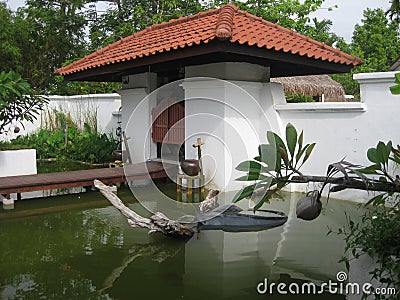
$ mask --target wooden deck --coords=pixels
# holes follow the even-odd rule
[[[107,184],[125,182],[126,179],[123,167],[117,168],[107,168],[86,170],[62,172],[31,175],[0,177],[0,194],[6,195],[7,194],[28,192],[63,188],[67,188],[87,186],[92,186],[94,179],[98,179]],[[126,170],[129,180],[139,180],[151,178],[167,178],[167,173],[177,171],[177,165],[161,163],[161,162],[150,161],[144,163],[134,164],[127,167]]]

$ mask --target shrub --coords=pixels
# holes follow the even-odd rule
[[[98,132],[85,123],[83,129],[79,129],[77,125],[67,116],[59,112],[55,112],[57,119],[56,126],[52,126],[52,129],[41,128],[38,132],[24,136],[20,136],[8,143],[0,143],[0,150],[11,149],[36,148],[38,157],[43,158],[55,158],[65,160],[75,160],[94,163],[102,163],[112,161],[112,151],[116,149],[118,144],[111,134],[109,135]]]

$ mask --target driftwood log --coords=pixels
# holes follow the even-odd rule
[[[138,227],[145,228],[149,229],[149,235],[156,232],[160,232],[165,235],[172,236],[178,238],[189,238],[193,236],[194,232],[191,228],[186,225],[169,219],[163,214],[159,212],[156,213],[149,218],[142,217],[124,205],[122,201],[113,193],[109,187],[98,180],[94,180],[94,186],[99,189],[103,196],[105,196],[115,208],[116,208],[126,217],[129,224],[133,227]]]
[[[190,224],[183,224],[168,218],[162,213],[158,212],[154,214],[149,218],[142,217],[124,205],[117,195],[114,194],[109,187],[98,180],[94,180],[94,186],[99,189],[103,196],[107,198],[113,206],[119,210],[127,219],[128,223],[133,227],[149,228],[149,234],[157,232],[163,233],[165,235],[177,238],[191,238],[195,232],[190,226]],[[213,191],[213,189],[202,203],[205,209],[217,206],[217,196],[220,191]]]

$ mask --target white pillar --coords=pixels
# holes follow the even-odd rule
[[[211,180],[212,186],[221,190],[230,191],[242,188],[243,182],[234,181],[245,173],[236,171],[235,167],[241,162],[253,158],[258,155],[258,145],[266,140],[265,133],[270,127],[260,103],[265,85],[269,78],[269,68],[245,63],[218,63],[191,67],[186,67],[186,76],[192,78],[187,78],[183,84],[185,92],[185,98],[186,158],[196,158],[196,153],[192,145],[197,137],[201,137],[205,142],[203,149],[203,164],[206,180]],[[193,77],[196,76],[215,76],[224,80],[207,77]]]
[[[144,74],[131,75],[124,79],[123,89],[118,92],[121,96],[122,128],[126,131],[130,153],[132,159],[132,163],[140,163],[156,156],[156,145],[151,140],[151,110],[154,104],[146,97],[156,88],[156,74],[152,73],[142,73]]]

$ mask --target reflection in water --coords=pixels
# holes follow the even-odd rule
[[[149,236],[145,229],[133,229],[126,223],[126,219],[104,201],[98,201],[101,196],[97,193],[81,195],[81,200],[72,195],[45,200],[17,203],[15,212],[0,211],[0,299],[42,298],[55,299],[131,299],[137,297],[168,299],[257,299],[265,297],[269,299],[314,299],[308,295],[302,296],[257,295],[256,285],[266,277],[273,282],[314,282],[319,284],[330,279],[334,280],[337,272],[345,268],[337,262],[343,250],[344,244],[337,236],[326,236],[327,226],[335,228],[344,222],[344,210],[351,216],[355,216],[357,207],[349,203],[331,200],[317,220],[306,222],[295,218],[296,195],[285,194],[286,201],[273,201],[264,208],[281,210],[288,214],[289,219],[283,226],[260,232],[230,233],[219,231],[204,231],[187,242],[178,241],[158,235]],[[144,214],[138,203],[132,201],[129,191],[122,190],[118,196],[129,202],[129,207]],[[46,213],[30,216],[29,212],[42,210],[41,205]],[[342,295],[324,296],[329,299],[345,299]],[[49,204],[59,209],[49,210]],[[86,207],[81,206],[84,200]]]

